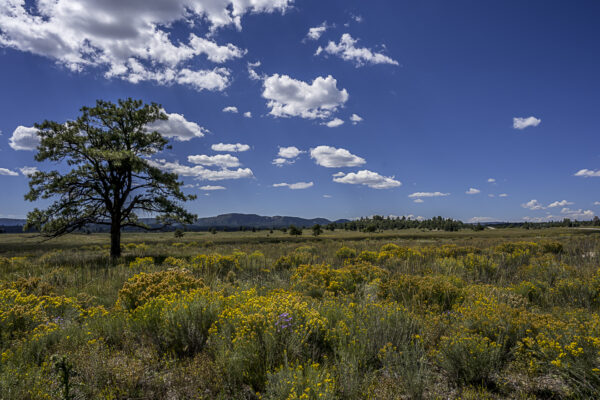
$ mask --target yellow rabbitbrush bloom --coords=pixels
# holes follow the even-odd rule
[[[45,324],[49,330],[56,328],[57,324],[67,320],[76,319],[80,318],[83,314],[83,310],[75,299],[63,296],[37,296],[32,294],[28,295],[17,290],[11,289],[0,290],[0,340],[10,340],[19,338],[26,334],[34,331],[38,328],[38,332],[46,328],[39,328]]]
[[[365,262],[356,264],[346,264],[340,268],[334,268],[327,264],[315,265],[310,264],[298,266],[291,277],[294,289],[305,293],[315,297],[320,297],[324,295],[331,295],[350,294],[356,292],[358,288],[364,285],[383,278],[388,275],[388,271]]]
[[[194,277],[189,271],[175,268],[172,269],[149,273],[142,272],[135,275],[126,282],[118,294],[117,308],[131,310],[158,296],[203,287],[204,285],[203,281]]]
[[[269,399],[296,400],[304,399],[311,400],[332,400],[336,398],[335,393],[335,381],[334,377],[317,363],[312,364],[286,365],[269,374],[267,385],[265,391],[265,397]]]
[[[237,293],[225,299],[225,307],[210,330],[209,347],[216,356],[217,361],[233,382],[246,382],[259,390],[265,382],[267,371],[282,364],[284,352],[292,360],[301,360],[311,353],[311,348],[321,346],[324,336],[326,323],[317,310],[313,309],[302,296],[294,293],[278,290],[262,296],[257,295],[255,289]]]

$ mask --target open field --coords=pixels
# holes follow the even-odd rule
[[[534,230],[511,229],[447,232],[409,230],[374,233],[327,231],[315,238],[308,229],[298,238],[279,232],[186,233],[181,239],[170,233],[124,233],[122,258],[113,266],[108,256],[109,238],[105,234],[71,235],[45,242],[30,234],[0,235],[0,399],[261,399],[580,398],[600,398],[600,232],[588,229],[559,228]]]

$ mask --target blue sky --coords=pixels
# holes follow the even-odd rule
[[[598,2],[363,1],[271,0],[198,0],[109,2],[73,0],[42,2],[7,0],[0,5],[0,201],[0,217],[24,217],[34,205],[23,200],[28,185],[25,167],[52,168],[34,161],[35,132],[29,127],[46,119],[61,121],[76,117],[81,106],[128,97],[161,103],[171,118],[163,128],[173,139],[173,150],[153,157],[157,166],[181,173],[188,192],[200,195],[187,207],[201,216],[235,212],[311,217],[350,218],[372,214],[455,217],[465,221],[589,219],[600,212],[600,94],[600,53],[598,49],[600,6]]]

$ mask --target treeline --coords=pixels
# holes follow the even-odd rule
[[[559,227],[600,227],[600,218],[596,215],[592,220],[584,221],[573,220],[566,218],[561,221],[537,222],[517,222],[469,223],[465,223],[459,220],[439,216],[428,219],[415,219],[404,217],[385,217],[376,215],[372,217],[364,217],[357,220],[340,223],[332,223],[324,227],[330,230],[341,229],[351,231],[374,232],[386,230],[419,229],[433,230],[454,231],[465,229],[469,229],[478,231],[483,230],[487,227],[503,228],[541,229]]]
[[[374,232],[386,230],[418,229],[456,231],[467,228],[472,229],[474,225],[470,224],[466,224],[461,221],[450,218],[444,218],[440,216],[434,217],[430,219],[413,219],[405,217],[384,217],[376,215],[375,216],[342,223],[332,223],[326,226],[327,229],[340,229],[352,231]]]

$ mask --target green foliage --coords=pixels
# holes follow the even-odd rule
[[[118,294],[118,306],[126,310],[132,310],[142,305],[158,296],[198,288],[203,286],[203,282],[195,278],[187,271],[176,269],[167,270],[150,273],[141,272],[135,275],[126,282]]]
[[[149,132],[147,126],[158,120],[167,120],[167,116],[157,103],[145,104],[140,100],[127,99],[114,103],[98,100],[94,108],[82,107],[79,118],[62,123],[51,121],[35,124],[41,139],[35,159],[39,162],[65,163],[73,168],[65,174],[57,170],[46,172],[37,172],[30,177],[30,192],[24,197],[30,201],[54,198],[59,198],[45,210],[36,209],[28,214],[26,229],[35,228],[44,234],[53,237],[80,230],[91,224],[111,225],[111,256],[120,257],[120,229],[129,226],[148,228],[139,221],[136,211],[156,214],[159,221],[190,223],[197,217],[187,212],[180,203],[196,197],[183,194],[176,174],[164,172],[148,161],[148,157],[161,151],[167,146],[168,140],[156,131]]]
[[[502,346],[486,337],[476,334],[472,334],[464,332],[457,332],[451,336],[445,336],[441,338],[439,353],[437,359],[439,366],[447,373],[450,380],[455,384],[459,386],[466,384],[487,386],[492,384],[492,376],[498,369],[501,363]]]
[[[185,239],[174,243],[172,232],[149,235],[126,233],[122,263],[111,265],[104,235],[74,235],[54,242],[30,243],[21,236],[1,236],[0,250],[0,397],[10,399],[104,398],[277,399],[405,399],[454,398],[474,399],[531,398],[596,398],[600,397],[600,273],[598,269],[600,241],[594,233],[573,230],[544,233],[522,230],[507,238],[507,231],[488,230],[478,233],[413,233],[408,237],[389,233],[369,235],[341,232],[319,239],[244,232],[224,233],[216,238],[207,233],[187,232]]]
[[[293,236],[298,236],[302,235],[302,230],[293,225],[290,225],[289,230],[289,234]]]

